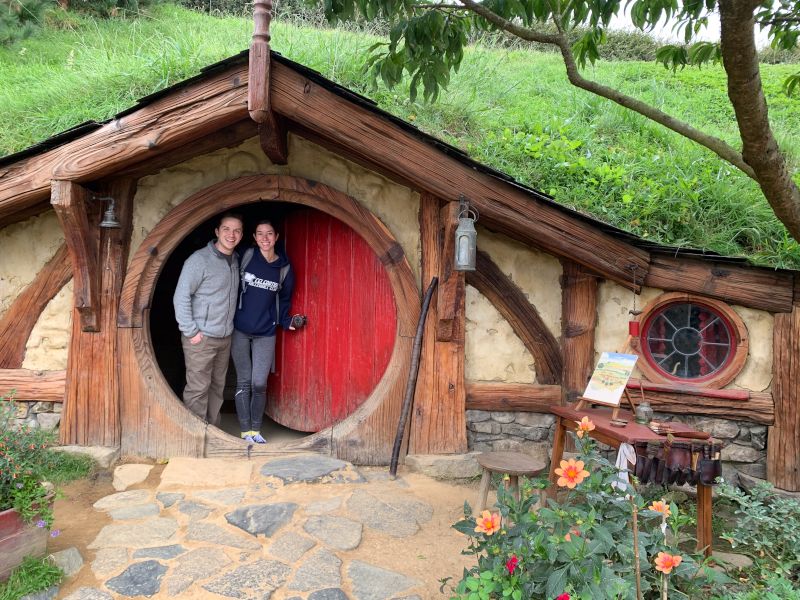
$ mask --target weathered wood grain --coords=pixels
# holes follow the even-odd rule
[[[800,409],[798,402],[800,391],[800,308],[796,306],[791,313],[775,315],[773,334],[773,377],[772,390],[775,406],[774,425],[769,428],[767,439],[767,476],[769,481],[778,488],[789,491],[800,491]]]
[[[439,282],[437,292],[438,301],[436,307],[438,316],[435,335],[437,341],[463,341],[464,337],[463,324],[463,319],[457,319],[457,315],[463,315],[465,292],[465,273],[454,270],[455,250],[455,231],[458,225],[458,216],[459,206],[457,202],[449,202],[441,208],[441,213],[438,221],[441,232],[441,248],[439,252],[438,271]]]
[[[492,260],[488,254],[479,250],[477,254],[477,271],[467,273],[467,282],[487,297],[508,322],[516,334],[534,357],[537,380],[539,384],[555,384],[561,381],[563,365],[560,350],[555,338],[544,323],[535,307],[531,304],[522,292],[502,271]]]
[[[445,206],[440,210],[441,202],[431,194],[421,194],[419,216],[422,251],[422,280],[425,285],[435,276],[439,276],[440,286],[444,278],[449,278],[448,289],[445,294],[434,294],[426,320],[421,357],[408,443],[409,452],[415,454],[444,454],[465,452],[467,448],[465,415],[464,348],[465,312],[464,275],[452,270],[452,252],[448,252],[447,221],[452,220],[454,206]],[[436,336],[445,314],[446,318],[447,339],[443,341]],[[450,234],[450,245],[455,244]]]
[[[271,62],[270,49],[270,23],[272,15],[272,0],[255,0],[253,8],[254,30],[249,51],[248,92],[248,111],[251,117],[255,122],[262,123],[268,119],[271,113],[270,102],[270,66]]]
[[[88,204],[92,194],[85,188],[71,181],[52,181],[51,203],[59,219],[64,234],[72,265],[74,284],[74,305],[80,317],[80,326],[83,331],[98,331],[100,314],[100,273],[97,260],[98,244],[98,235],[96,229],[90,225],[90,221],[94,224],[99,211],[97,206]]]
[[[654,410],[679,415],[687,415],[704,416],[734,420],[745,420],[768,425],[774,423],[775,413],[772,393],[767,392],[752,392],[748,401],[736,399],[713,397],[699,397],[695,394],[688,394],[677,392],[655,391],[647,391],[646,396]],[[636,392],[632,391],[633,397],[636,398]]]
[[[16,297],[0,320],[0,368],[13,369],[21,367],[24,360],[27,342],[34,327],[45,307],[72,277],[72,266],[66,244],[62,244],[53,256],[37,274],[33,281]]]
[[[125,179],[112,182],[102,187],[102,194],[114,197],[121,228],[100,230],[100,270],[98,295],[100,319],[94,332],[85,331],[79,324],[78,319],[74,319],[68,359],[65,403],[60,426],[60,439],[63,444],[114,446],[120,443],[120,428],[119,411],[120,401],[116,323],[120,293],[126,271],[132,220],[132,202],[136,187],[135,181]]]
[[[667,291],[684,291],[714,298],[733,304],[774,312],[788,312],[792,311],[793,291],[793,278],[791,273],[781,271],[705,261],[659,256],[652,256],[649,269],[644,282],[646,286],[663,289]]]
[[[518,384],[499,382],[469,382],[466,387],[467,394],[466,405],[467,410],[510,411],[548,413],[551,406],[558,405],[561,399],[561,386],[557,385],[523,384]]]
[[[283,118],[270,111],[258,128],[260,145],[263,151],[273,164],[280,165],[286,165],[288,162],[288,132]]]
[[[561,279],[562,295],[562,327],[561,346],[563,359],[562,384],[563,397],[562,402],[567,403],[574,402],[584,391],[594,367],[595,353],[595,331],[597,320],[597,303],[598,279],[577,263],[567,260],[562,260],[562,275]]]
[[[15,400],[31,401],[32,400],[52,402],[62,402],[64,398],[66,381],[66,370],[48,371],[36,371],[24,369],[8,369],[2,368],[0,372],[0,395],[8,398],[12,391]]]

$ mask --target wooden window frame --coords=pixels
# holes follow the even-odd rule
[[[741,317],[726,303],[700,295],[676,292],[662,294],[648,304],[638,318],[641,328],[638,339],[640,359],[637,363],[637,367],[644,377],[653,382],[692,387],[719,389],[732,382],[744,367],[749,351],[748,331]],[[715,374],[707,378],[693,380],[679,377],[669,377],[650,363],[644,324],[657,312],[669,305],[684,302],[704,305],[719,313],[727,320],[732,334],[731,347],[731,355],[724,366]]]

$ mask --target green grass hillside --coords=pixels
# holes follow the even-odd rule
[[[473,157],[553,196],[556,200],[653,241],[711,249],[724,254],[747,256],[756,263],[800,269],[800,248],[774,216],[754,183],[711,153],[626,110],[570,86],[557,56],[530,51],[473,47],[449,88],[435,105],[411,104],[405,89],[370,89],[362,70],[366,49],[377,39],[362,33],[318,29],[279,21],[273,22],[273,48],[346,86],[373,97],[385,109],[467,151]],[[51,13],[47,26],[34,36],[0,50],[0,154],[12,153],[83,121],[104,119],[133,104],[134,100],[197,73],[201,67],[247,48],[252,30],[250,18],[212,17],[166,4],[136,19],[96,20],[72,14]],[[720,66],[672,73],[654,64],[638,62],[602,62],[590,70],[591,77],[618,87],[738,146],[737,135]],[[800,100],[782,94],[781,82],[797,65],[764,65],[763,73],[771,117],[782,146],[795,165],[800,154]]]

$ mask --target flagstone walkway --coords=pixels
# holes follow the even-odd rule
[[[88,568],[98,584],[68,591],[67,600],[107,600],[136,597],[191,599],[237,598],[247,600],[371,600],[447,598],[439,592],[439,579],[448,576],[458,579],[467,560],[459,554],[467,540],[449,527],[461,517],[464,499],[473,501],[474,487],[447,485],[413,473],[391,481],[386,468],[358,468],[340,460],[317,455],[300,455],[259,461],[174,458],[165,468],[156,489],[134,489],[105,496],[94,504],[94,510],[107,513],[111,520],[88,546]]]

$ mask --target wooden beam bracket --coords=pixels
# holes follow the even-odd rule
[[[91,197],[90,191],[74,182],[54,180],[51,184],[51,203],[58,217],[65,235],[65,239],[72,263],[75,305],[80,315],[82,331],[94,332],[99,331],[100,313],[100,273],[98,259],[98,235],[91,225],[87,211],[95,207],[87,207],[87,202]]]
[[[453,201],[446,204],[440,209],[440,221],[442,228],[440,235],[442,245],[439,266],[439,282],[437,308],[438,318],[436,329],[436,340],[441,342],[456,341],[463,341],[463,332],[459,333],[455,324],[456,317],[464,303],[465,285],[465,273],[454,270],[455,250],[455,232],[458,225],[458,219],[459,203]]]

